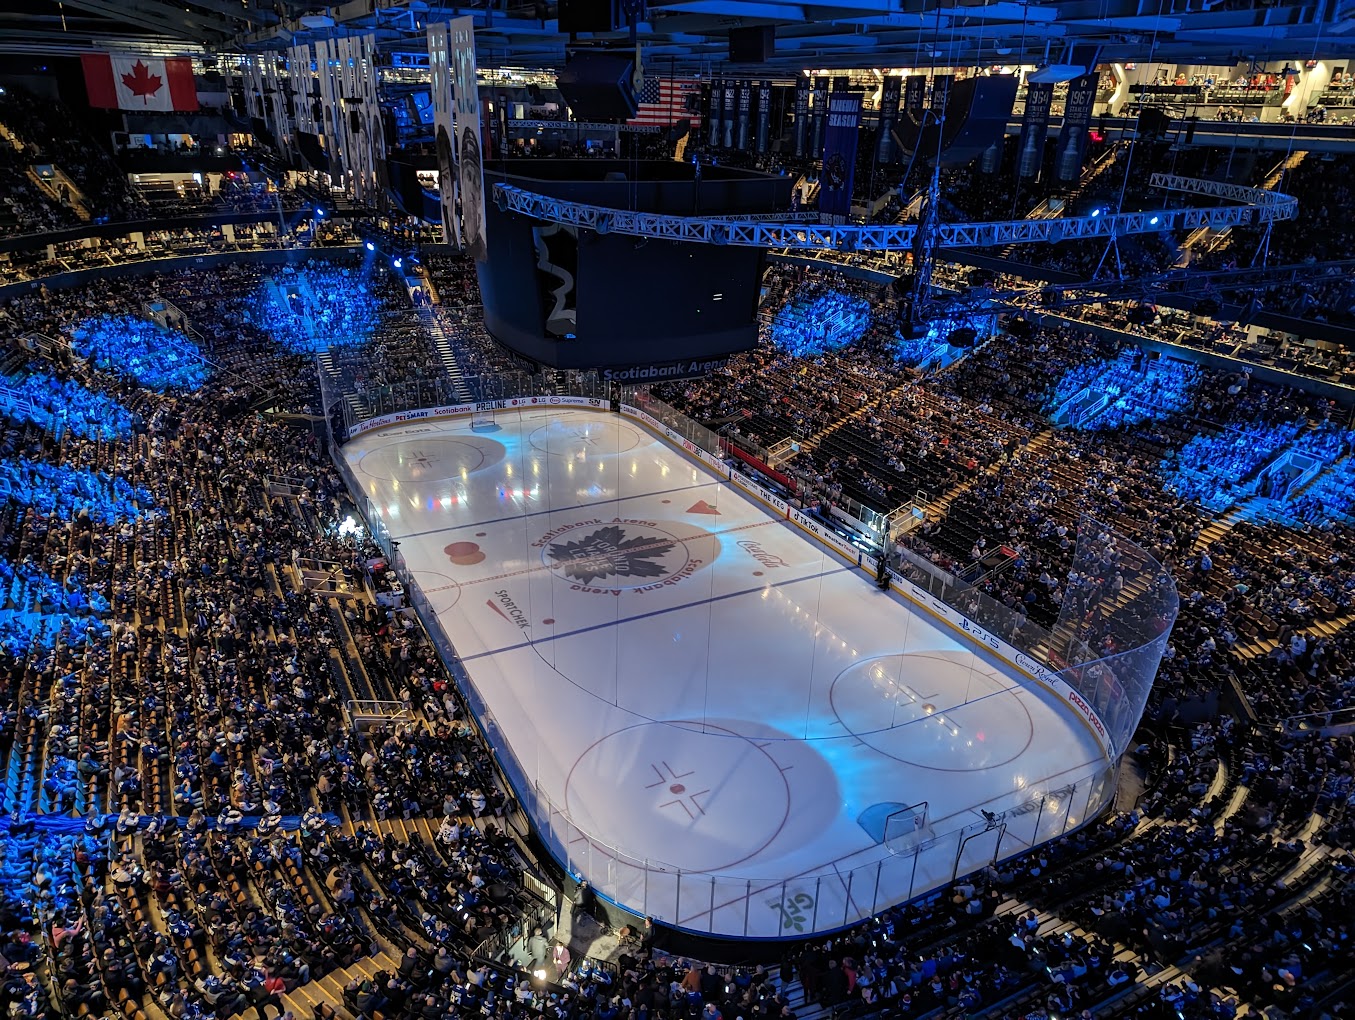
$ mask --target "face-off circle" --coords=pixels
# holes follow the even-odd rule
[[[506,454],[505,447],[496,441],[477,436],[468,436],[462,438],[418,437],[408,438],[366,453],[358,463],[359,470],[374,478],[407,482],[438,481],[461,476],[498,463]]]
[[[883,755],[903,763],[942,772],[975,772],[1008,764],[1025,754],[1033,739],[1033,722],[1019,695],[1021,688],[967,652],[937,650],[877,657],[855,662],[840,673],[830,689],[830,706],[846,731]]]
[[[447,574],[435,571],[416,569],[413,573],[434,612],[439,613],[447,611],[454,607],[459,600],[461,592],[460,583]]]
[[[777,743],[756,741],[713,723],[685,722],[637,724],[599,739],[577,759],[566,781],[565,804],[572,823],[605,843],[609,834],[624,833],[623,853],[656,868],[672,867],[695,872],[729,869],[760,854],[785,828],[790,812],[790,789],[785,773],[771,755]],[[730,833],[740,834],[736,846],[730,846]]]
[[[543,564],[557,577],[581,587],[614,591],[632,590],[685,578],[704,562],[693,556],[687,541],[651,522],[635,520],[592,520],[554,528],[535,544],[540,547]],[[698,537],[711,542],[710,536],[703,532]]]
[[[579,421],[566,418],[538,428],[531,433],[528,440],[530,445],[540,452],[572,460],[586,460],[591,457],[608,456],[627,452],[640,444],[640,434],[636,429],[624,423],[612,421]]]

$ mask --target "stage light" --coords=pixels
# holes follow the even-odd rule
[[[315,211],[315,215],[317,219],[323,219],[325,216],[324,208],[316,207]]]
[[[365,243],[365,249],[369,252],[375,251],[375,245],[369,241]]]
[[[1157,225],[1159,222],[1159,216],[1154,216],[1150,218],[1149,223],[1151,225]]]
[[[393,259],[392,266],[394,269],[398,270],[402,268],[403,262],[402,258],[396,257],[398,258]]]
[[[1091,210],[1091,217],[1097,217],[1100,215],[1101,211],[1098,207]]]

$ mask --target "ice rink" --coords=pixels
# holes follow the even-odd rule
[[[602,411],[545,410],[498,412],[493,430],[473,432],[467,417],[386,428],[354,438],[342,451],[455,646],[491,716],[495,740],[508,744],[533,788],[518,791],[556,853],[608,898],[669,924],[719,934],[775,938],[840,927],[1080,823],[1108,764],[1099,743],[1066,705],[896,594],[879,593],[868,575],[632,420]]]

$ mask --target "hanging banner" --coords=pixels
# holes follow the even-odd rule
[[[345,135],[341,126],[342,112],[336,72],[338,64],[337,39],[317,39],[315,43],[322,117],[322,131],[329,163],[329,173],[332,179],[341,181],[346,177],[347,155],[344,147]]]
[[[90,107],[139,111],[196,112],[199,108],[191,58],[165,58],[132,54],[94,53],[80,56]]]
[[[734,147],[734,140],[737,94],[737,85],[733,80],[725,82],[722,105],[721,124],[721,139],[720,143],[723,148],[730,149]]]
[[[1076,181],[1080,175],[1085,154],[1095,99],[1097,79],[1093,73],[1078,78],[1069,83],[1065,105],[1063,126],[1059,137],[1055,168],[1056,179],[1064,183]]]
[[[903,80],[903,109],[910,112],[919,112],[923,110],[925,104],[926,84],[927,84],[925,75],[915,74],[909,76]]]
[[[882,84],[879,129],[876,150],[876,158],[879,163],[885,164],[893,162],[897,151],[893,138],[893,130],[897,120],[902,91],[903,80],[896,76],[886,76]]]
[[[768,151],[770,130],[770,113],[772,90],[770,81],[764,81],[758,84],[757,99],[757,120],[755,148],[757,153],[764,154]]]
[[[932,77],[932,89],[930,107],[938,119],[944,118],[950,94],[951,87],[954,81],[954,74],[939,74]]]
[[[480,102],[477,88],[474,18],[467,16],[451,20],[449,24],[453,94],[453,119],[455,131],[456,157],[459,168],[460,204],[463,247],[477,261],[484,261],[486,257],[484,234],[485,217]]]
[[[722,79],[713,79],[710,96],[710,106],[708,122],[709,126],[709,136],[708,145],[712,148],[718,147],[722,136],[721,129],[721,120],[723,105],[723,96],[725,84]]]
[[[741,151],[748,151],[750,147],[750,127],[752,96],[752,82],[746,80],[739,83],[737,99],[737,123],[735,147]]]
[[[808,126],[810,114],[810,80],[802,76],[796,79],[794,102],[794,152],[797,157],[803,157],[807,154]]]
[[[1031,178],[1038,176],[1042,164],[1049,123],[1053,92],[1053,82],[1040,82],[1028,84],[1018,147],[1017,169],[1019,178]]]
[[[430,21],[427,26],[428,47],[436,154],[438,163],[438,196],[445,243],[461,247],[461,235],[455,212],[457,200],[458,176],[452,106],[451,42],[448,23]]]
[[[829,78],[820,76],[815,78],[813,83],[812,98],[813,109],[812,118],[812,127],[811,152],[817,154],[822,152],[824,145],[824,126],[827,112],[829,88]]]
[[[334,39],[338,60],[333,68],[342,112],[337,126],[342,137],[349,191],[357,201],[365,205],[378,207],[385,202],[386,160],[385,134],[381,118],[377,81],[375,32],[368,32]]]
[[[850,212],[862,102],[862,94],[852,91],[834,91],[829,98],[827,105],[827,124],[823,153],[819,207],[821,214],[845,220]]]

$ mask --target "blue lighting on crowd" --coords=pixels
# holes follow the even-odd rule
[[[996,315],[971,315],[953,318],[948,317],[931,320],[924,336],[908,339],[896,330],[894,347],[896,363],[915,368],[927,361],[931,368],[947,363],[955,351],[948,351],[950,335],[961,329],[974,329],[974,343],[986,341],[996,329]]]
[[[115,400],[86,388],[71,380],[63,380],[45,373],[33,372],[0,376],[0,413],[19,422],[35,424],[52,433],[68,430],[81,438],[107,441],[129,438],[139,418]]]
[[[25,656],[33,647],[52,648],[59,638],[69,644],[80,644],[88,635],[101,638],[107,635],[108,627],[99,617],[110,609],[107,600],[97,589],[86,589],[77,579],[67,578],[64,582],[58,581],[28,562],[13,563],[0,557],[0,586],[7,597],[6,608],[0,610],[0,645],[13,656]]]
[[[1254,494],[1255,482],[1244,486],[1243,479],[1252,476],[1298,433],[1299,425],[1294,422],[1275,423],[1257,421],[1227,428],[1218,432],[1193,436],[1175,456],[1163,460],[1162,467],[1167,489],[1186,499],[1193,499],[1210,508],[1224,508]]]
[[[108,316],[85,321],[71,331],[72,347],[78,356],[89,360],[99,369],[135,380],[138,384],[157,391],[198,389],[207,381],[209,370],[195,344],[182,334],[161,328],[148,321],[127,316]]]
[[[78,828],[75,833],[47,829],[48,815],[25,818],[33,823],[24,832],[0,831],[0,902],[15,918],[31,923],[43,916],[61,915],[68,922],[80,912],[80,887],[72,865],[79,847],[92,859],[107,855],[106,845],[93,835],[83,831],[85,821],[58,816],[58,826]],[[27,946],[15,945],[15,952],[23,953]],[[65,779],[65,770],[56,778]],[[45,779],[44,787],[53,782]]]
[[[0,499],[36,509],[46,516],[54,514],[68,519],[84,513],[94,522],[107,525],[122,519],[133,519],[153,506],[153,498],[147,490],[133,486],[121,478],[113,478],[102,472],[75,469],[40,461],[5,459],[0,461]]]
[[[1189,411],[1202,375],[1201,367],[1169,359],[1150,360],[1141,348],[1126,349],[1116,361],[1097,361],[1075,366],[1067,371],[1058,383],[1048,408],[1058,423],[1081,429],[1113,429],[1167,417]]]
[[[338,346],[362,344],[376,332],[382,320],[383,303],[376,290],[376,280],[370,270],[335,266],[309,266],[302,270],[290,271],[264,283],[246,315],[247,320],[283,346],[300,353],[316,353]]]
[[[845,347],[859,339],[870,325],[870,305],[867,299],[831,290],[806,295],[802,293],[786,305],[776,316],[771,327],[771,339],[776,346],[797,357],[813,356]]]

